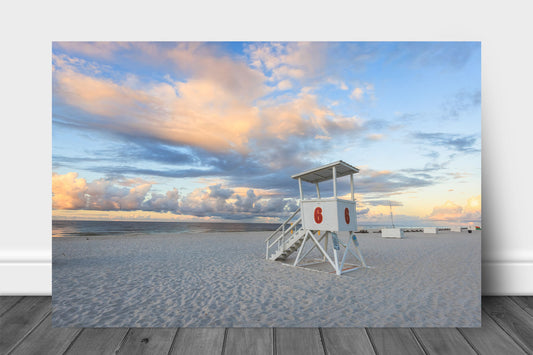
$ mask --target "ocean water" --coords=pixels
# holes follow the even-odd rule
[[[52,237],[76,237],[120,235],[129,235],[167,233],[195,233],[228,232],[263,231],[273,231],[277,229],[280,224],[254,223],[223,223],[201,222],[164,222],[142,221],[84,221],[62,220],[52,220]]]
[[[85,221],[63,220],[52,220],[52,237],[78,237],[120,235],[144,235],[162,233],[203,233],[226,232],[267,231],[273,231],[277,229],[280,224],[259,223],[228,223],[206,222],[166,222],[144,221]],[[391,225],[380,225],[358,224],[358,230],[366,229],[373,230],[384,228],[391,228]],[[404,225],[395,225],[396,228],[420,228],[416,226]]]

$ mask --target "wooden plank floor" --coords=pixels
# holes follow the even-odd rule
[[[295,354],[457,354],[533,354],[533,296],[519,297],[483,297],[482,328],[273,328],[130,328],[53,328],[51,324],[51,297],[0,297],[0,354],[194,354],[229,354],[266,354],[270,355]]]

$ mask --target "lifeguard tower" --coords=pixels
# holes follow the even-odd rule
[[[354,196],[354,182],[353,175],[360,171],[356,168],[342,161],[338,161],[298,174],[291,177],[298,180],[300,194],[299,207],[266,241],[266,260],[286,261],[289,256],[296,252],[296,257],[292,265],[304,267],[320,264],[333,267],[333,271],[338,275],[367,266],[359,249],[359,244],[355,233],[357,229],[356,212],[356,204]],[[348,175],[350,179],[351,200],[338,198],[337,179]],[[317,198],[304,199],[302,181],[316,185]],[[333,180],[333,197],[321,197],[319,183]],[[305,258],[313,251],[318,252],[321,259],[309,260]],[[356,263],[352,262],[355,257]],[[346,238],[341,238],[342,234]]]

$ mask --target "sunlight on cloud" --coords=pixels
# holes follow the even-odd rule
[[[447,201],[442,205],[433,207],[433,210],[427,219],[441,221],[464,222],[474,221],[477,222],[481,220],[481,194],[476,196],[473,196],[468,199],[464,207],[457,204],[451,201]]]
[[[199,68],[216,67],[207,73],[198,74],[199,78],[191,78],[183,82],[175,82],[173,86],[167,83],[143,84],[130,76],[123,83],[78,72],[72,62],[56,58],[54,65],[54,94],[66,106],[75,108],[93,116],[89,117],[72,113],[62,120],[69,120],[80,126],[95,129],[105,129],[120,135],[152,138],[173,144],[194,146],[213,151],[227,151],[234,150],[244,154],[248,152],[250,139],[266,140],[271,138],[285,140],[291,136],[312,137],[361,130],[362,120],[356,117],[344,117],[319,104],[316,96],[306,87],[295,97],[290,97],[283,102],[268,100],[252,104],[262,94],[267,93],[261,80],[235,80],[248,70],[226,58],[220,59],[209,57],[199,60]],[[193,55],[189,51],[176,49],[169,55],[187,67],[192,66]]]
[[[76,209],[85,207],[85,195],[88,188],[85,179],[79,178],[77,173],[73,172],[63,175],[61,175],[54,173],[52,177],[52,209]]]
[[[358,213],[364,221],[385,221],[390,218],[389,206],[383,202],[396,195],[395,216],[404,221],[477,220],[481,219],[481,197],[476,189],[464,188],[458,183],[478,184],[479,139],[476,111],[480,98],[478,87],[468,91],[452,90],[459,93],[446,102],[449,112],[460,114],[465,127],[451,120],[445,132],[441,132],[441,121],[424,114],[434,102],[444,102],[438,89],[425,87],[419,92],[412,76],[387,77],[385,84],[381,70],[383,59],[396,58],[388,64],[393,72],[403,73],[412,70],[408,64],[433,51],[433,47],[419,47],[414,56],[391,57],[390,48],[403,48],[401,44],[329,43],[290,42],[286,43],[54,42],[53,47],[53,86],[54,170],[52,199],[55,216],[78,208],[95,217],[97,212],[116,218],[208,219],[213,220],[252,218],[273,221],[296,208],[294,197],[298,195],[297,185],[290,178],[291,174],[340,159],[357,165],[362,171],[356,178]],[[423,199],[432,190],[443,186],[455,189],[455,194]],[[419,65],[416,69],[451,87],[448,74],[441,77]],[[417,192],[419,198],[410,202],[405,194]],[[463,203],[456,200],[461,194],[472,197]],[[378,102],[375,98],[374,85],[380,89]],[[79,176],[98,176],[89,182]],[[420,100],[420,94],[427,95],[428,100]],[[440,49],[448,45],[434,44]],[[172,186],[180,183],[180,191]]]

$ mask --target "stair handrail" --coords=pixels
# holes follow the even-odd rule
[[[271,243],[270,242],[270,246],[274,245],[277,242],[283,237],[287,234],[288,234],[288,230],[289,231],[293,228],[289,228],[286,233],[282,233],[278,238]],[[299,223],[301,222],[301,217],[299,218],[295,221],[293,225],[295,225],[295,226]]]
[[[270,258],[269,257],[269,251],[271,247],[286,235],[289,230],[291,230],[291,227],[287,230],[285,230],[285,226],[295,217],[298,212],[300,212],[300,207],[298,207],[296,211],[291,214],[269,237],[265,240],[266,246],[266,259]],[[281,230],[282,232],[274,242],[269,243],[269,242],[276,234],[280,232]],[[294,224],[292,225],[297,225],[301,220],[301,216]]]
[[[300,207],[298,207],[298,209],[290,215],[290,217],[285,220],[269,237],[264,241],[267,242],[286,225],[299,211],[300,213]]]

